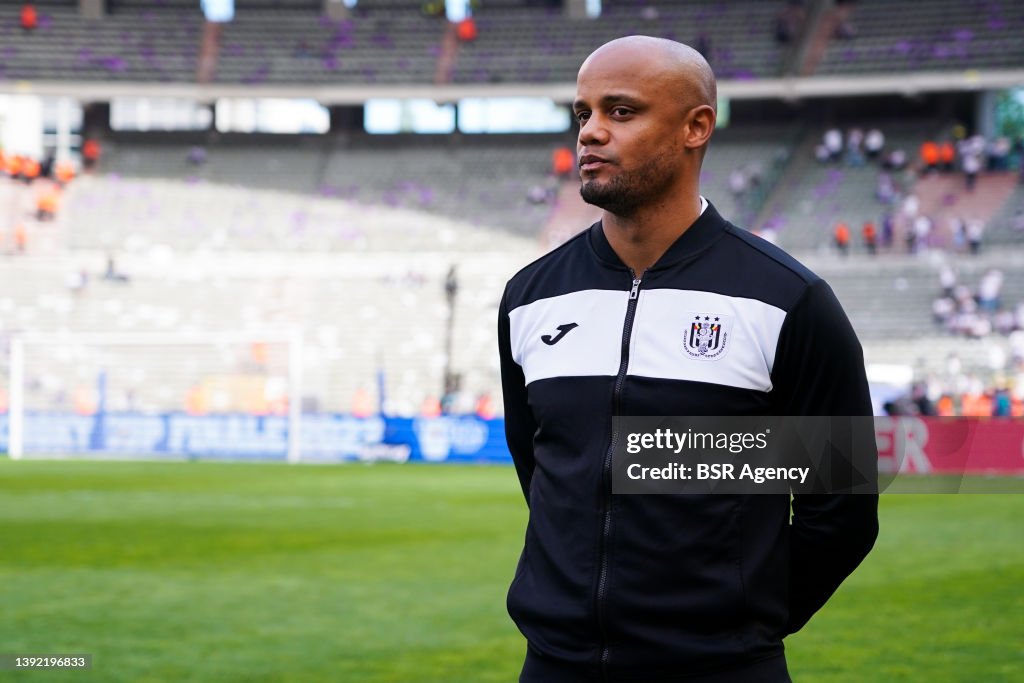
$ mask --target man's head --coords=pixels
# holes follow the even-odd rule
[[[591,54],[581,66],[578,76],[574,113],[580,126],[577,148],[582,182],[581,193],[584,200],[617,215],[628,216],[641,207],[661,202],[690,186],[695,189],[705,150],[714,128],[716,112],[716,86],[714,74],[705,59],[695,50],[675,41],[644,36],[629,36],[606,43]]]

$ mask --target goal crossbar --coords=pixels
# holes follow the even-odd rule
[[[26,350],[34,347],[59,346],[136,346],[195,345],[210,346],[256,342],[286,345],[288,370],[288,434],[287,461],[294,463],[301,459],[301,444],[303,352],[303,340],[301,330],[283,330],[180,334],[154,333],[26,333],[13,335],[10,340],[9,352],[8,453],[10,458],[19,459],[24,456],[25,428],[25,372]]]

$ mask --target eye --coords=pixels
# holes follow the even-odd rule
[[[626,107],[620,106],[615,106],[611,111],[612,115],[620,118],[628,116],[632,114],[632,110]]]
[[[578,111],[575,115],[577,121],[582,124],[589,119],[590,113],[589,111]]]

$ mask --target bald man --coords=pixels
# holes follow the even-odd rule
[[[524,548],[508,595],[508,611],[528,642],[521,683],[621,682],[626,683],[781,683],[789,681],[782,639],[802,627],[868,553],[877,535],[877,495],[793,495],[678,495],[612,495],[612,452],[621,439],[613,416],[872,415],[860,344],[829,286],[787,254],[725,220],[699,192],[699,171],[715,125],[716,86],[711,68],[695,50],[671,41],[634,35],[602,45],[580,67],[573,110],[579,124],[578,151],[582,198],[603,209],[602,220],[516,274],[506,286],[499,310],[499,343],[507,441],[529,509]]]

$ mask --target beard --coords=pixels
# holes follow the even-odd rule
[[[596,180],[583,181],[580,188],[580,195],[585,202],[598,207],[616,216],[629,216],[642,207],[652,203],[665,194],[674,181],[678,166],[678,157],[675,148],[667,148],[637,170],[624,171],[604,182]]]

